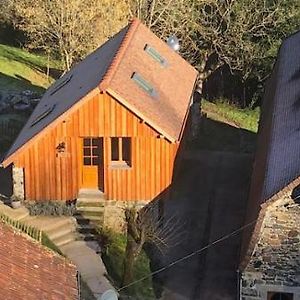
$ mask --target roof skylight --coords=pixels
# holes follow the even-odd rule
[[[50,92],[51,97],[54,94],[64,86],[68,83],[69,83],[73,76],[72,74],[66,78],[54,87],[53,91]]]
[[[30,126],[32,127],[33,126],[39,122],[47,116],[54,110],[55,106],[55,104],[51,106],[44,111],[33,120]]]
[[[167,60],[163,57],[161,56],[159,52],[149,45],[147,43],[144,49],[149,55],[163,66],[166,67],[168,64]]]
[[[157,94],[155,90],[150,83],[145,80],[142,76],[135,72],[134,72],[131,78],[145,91],[150,95],[154,97],[158,95]]]

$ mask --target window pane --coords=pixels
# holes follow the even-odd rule
[[[92,160],[92,165],[99,165],[99,157],[93,157]]]
[[[100,142],[100,139],[96,138],[98,139],[94,138],[92,140],[92,145],[95,146],[99,146]]]
[[[111,138],[111,160],[114,161],[118,161],[119,159],[119,138],[115,137]]]
[[[131,160],[131,139],[129,138],[122,138],[122,160],[125,161],[130,162]]]
[[[89,138],[84,138],[84,146],[90,146],[91,144],[91,139]]]
[[[93,156],[97,156],[101,153],[99,153],[99,148],[97,147],[93,147],[92,150],[92,154]]]
[[[91,165],[91,158],[87,157],[84,157],[84,165]]]
[[[89,148],[85,148],[83,149],[84,151],[84,156],[91,156],[91,149]]]

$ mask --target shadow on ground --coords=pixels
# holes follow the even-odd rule
[[[46,91],[45,90],[44,88],[33,84],[28,80],[21,76],[17,75],[17,77],[13,77],[8,75],[1,72],[0,73],[0,93],[2,89],[2,91],[5,91],[9,94],[7,86],[10,89],[21,90],[25,90],[27,89],[38,92],[38,93],[42,94]]]
[[[252,133],[226,124],[207,119],[201,128],[201,133],[197,141],[189,143],[184,152],[179,173],[173,184],[171,196],[164,204],[164,214],[166,218],[176,215],[182,220],[182,229],[187,233],[179,245],[170,248],[165,256],[161,255],[158,260],[160,267],[165,266],[214,242],[239,228],[243,225],[251,173],[256,136]],[[238,266],[241,235],[237,234],[169,268],[155,277],[155,282],[163,285],[162,299],[168,300],[187,299],[194,300],[199,299],[204,300],[237,299],[237,270]]]

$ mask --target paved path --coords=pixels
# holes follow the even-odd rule
[[[110,283],[106,277],[107,272],[105,267],[99,254],[96,254],[95,250],[93,250],[93,245],[89,245],[89,242],[79,241],[74,241],[65,245],[60,248],[63,253],[76,265],[83,279],[87,284],[93,293],[96,298],[102,294],[109,289],[114,289]]]
[[[240,227],[243,221],[248,190],[250,168],[252,160],[250,156],[233,153],[211,152],[189,153],[184,162],[179,180],[176,184],[176,190],[171,199],[165,204],[165,212],[167,217],[176,214],[181,218],[186,237],[181,244],[170,249],[167,255],[161,260],[166,264],[205,246]],[[174,266],[163,273],[160,277],[164,284],[163,300],[199,300],[237,299],[237,276],[236,272],[239,256],[240,234],[219,244]]]

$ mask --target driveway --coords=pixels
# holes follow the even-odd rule
[[[243,223],[251,171],[252,155],[233,153],[226,152],[199,151],[186,153],[180,174],[174,185],[175,189],[170,200],[165,203],[165,217],[176,215],[182,220],[182,229],[186,232],[185,237],[179,245],[169,248],[168,253],[161,257],[161,265],[165,265],[209,244],[239,228]],[[160,278],[164,287],[161,299],[168,300],[199,299],[204,300],[237,299],[237,269],[239,258],[240,235],[236,235],[192,257],[177,264],[160,274]]]

